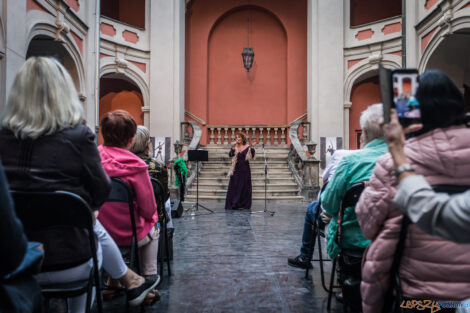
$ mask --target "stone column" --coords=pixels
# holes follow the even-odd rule
[[[185,48],[185,0],[179,0],[169,1],[167,0],[152,0],[150,4],[150,47],[151,51],[150,60],[150,128],[151,136],[164,137],[171,137],[172,143],[180,139],[180,124],[184,119],[184,68],[185,60],[184,56]]]
[[[7,100],[17,72],[25,62],[26,52],[27,29],[28,21],[27,23],[26,1],[5,0],[0,3],[2,6],[2,16],[5,38],[5,53],[3,62],[5,62],[3,69],[5,71],[4,78],[2,82],[5,93],[5,98],[1,100]],[[0,108],[0,112],[2,112],[6,101],[1,101]]]
[[[343,87],[344,75],[343,71],[344,55],[344,28],[349,26],[344,24],[344,0],[308,0],[308,21],[307,44],[308,48],[307,93],[307,107],[308,117],[311,124],[311,141],[320,142],[320,136],[327,136],[332,137],[343,136],[344,128],[343,122],[344,116],[343,101]]]

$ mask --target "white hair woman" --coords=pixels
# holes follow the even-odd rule
[[[98,209],[108,196],[111,186],[109,178],[103,170],[95,142],[95,136],[88,127],[84,125],[83,110],[71,77],[60,63],[54,59],[41,57],[32,57],[27,60],[15,78],[4,113],[0,135],[0,154],[12,190],[35,191],[46,191],[65,190],[78,194],[95,209],[95,216],[98,216]],[[84,234],[70,229],[60,228],[53,230],[28,232],[28,239],[44,243],[45,257],[41,273],[36,278],[41,282],[52,282],[59,283],[88,278],[92,264],[89,250],[79,248],[88,244]],[[98,241],[98,258],[104,269],[110,276],[121,281],[128,291],[130,305],[140,304],[148,292],[156,285],[156,281],[147,281],[127,268],[116,245],[101,224],[97,221],[94,228]],[[69,299],[69,312],[84,312],[86,304],[85,296]]]
[[[159,218],[159,222],[162,222],[163,215],[165,215],[168,222],[168,228],[173,228],[171,217],[171,205],[169,197],[168,180],[168,171],[164,164],[159,162],[154,158],[150,156],[151,141],[150,140],[150,132],[144,125],[138,125],[135,136],[134,136],[130,150],[132,152],[142,159],[148,166],[148,170],[150,177],[157,179],[163,186],[165,194],[164,200],[165,204],[158,203],[157,209]],[[166,212],[163,209],[165,206]]]

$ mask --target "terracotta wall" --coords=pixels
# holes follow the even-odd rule
[[[128,24],[142,28],[145,28],[145,0],[101,0],[101,14],[103,15]]]
[[[378,76],[374,76],[359,83],[354,86],[351,93],[351,99],[352,105],[350,109],[349,120],[349,149],[358,149],[357,139],[359,134],[361,133],[361,129],[359,121],[360,117],[362,111],[366,109],[369,105],[382,102],[381,101],[379,83]]]
[[[396,16],[401,15],[402,9],[402,0],[350,0],[350,26],[356,26]]]
[[[185,109],[205,121],[210,125],[250,125],[286,125],[306,112],[307,90],[306,82],[307,54],[307,1],[261,0],[194,0],[187,11],[186,30],[186,54]],[[254,65],[249,73],[244,69],[241,54],[244,47],[248,45],[248,39],[255,52]]]

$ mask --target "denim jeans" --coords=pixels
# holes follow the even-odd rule
[[[314,250],[313,247],[312,242],[314,239],[313,226],[315,222],[315,216],[319,208],[318,201],[312,201],[308,206],[307,211],[305,215],[305,219],[303,232],[302,239],[302,243],[300,251],[300,255],[302,259],[310,261],[312,258]],[[318,213],[319,225],[320,227],[325,226],[323,222],[319,217]]]

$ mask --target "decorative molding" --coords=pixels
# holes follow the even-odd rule
[[[349,111],[350,107],[351,109],[352,103],[351,101],[345,101],[343,105],[344,107],[344,109],[348,109]]]
[[[382,52],[380,51],[373,53],[366,59],[368,59],[368,63],[372,65],[377,64],[381,62],[383,58]]]
[[[363,40],[369,39],[374,35],[374,31],[370,28],[368,29],[359,31],[355,36],[356,39],[360,41]]]
[[[207,124],[205,121],[192,113],[188,111],[185,111],[185,115],[194,120],[200,124],[204,126]]]
[[[56,18],[55,23],[57,27],[56,35],[55,36],[54,40],[57,41],[64,43],[65,41],[63,37],[62,36],[62,32],[66,34],[70,32],[70,28],[68,24],[64,21],[60,19],[60,13],[61,15],[60,8],[61,6],[59,1],[58,4],[56,12]]]
[[[388,24],[383,27],[381,31],[386,35],[394,33],[401,32],[402,30],[402,26],[401,22],[397,22],[397,23]]]
[[[150,107],[148,106],[143,106],[141,109],[143,113],[151,112],[150,111]]]

